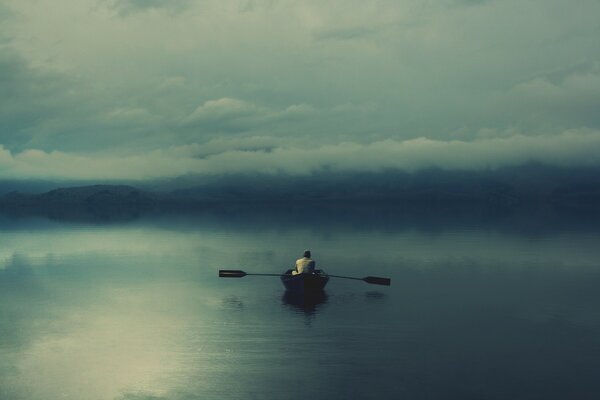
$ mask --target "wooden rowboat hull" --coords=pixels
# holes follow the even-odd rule
[[[287,291],[295,293],[317,293],[323,291],[329,279],[329,275],[317,269],[314,274],[304,274],[292,275],[292,270],[287,270],[286,273],[281,276],[281,280]]]

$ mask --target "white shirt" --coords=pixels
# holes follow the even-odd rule
[[[313,260],[309,258],[306,257],[299,259],[296,261],[296,265],[297,273],[309,273],[314,271],[315,267],[316,264],[314,260]],[[292,272],[295,274],[296,270]]]

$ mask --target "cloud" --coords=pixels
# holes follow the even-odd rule
[[[231,151],[248,152],[270,152],[278,148],[290,146],[291,142],[289,139],[281,138],[277,138],[266,136],[252,136],[248,137],[242,137],[226,138],[222,137],[213,139],[201,144],[195,144],[180,146],[174,146],[169,149],[169,154],[177,154],[186,157],[203,158]]]
[[[145,11],[152,10],[166,11],[172,13],[182,12],[190,6],[192,0],[114,0],[109,4],[112,8],[117,9],[120,15],[125,16]]]
[[[35,127],[60,115],[64,107],[73,106],[73,99],[69,90],[70,82],[59,74],[32,68],[20,55],[8,47],[1,47],[0,52],[0,112],[0,142],[11,147],[29,142],[32,138]]]
[[[150,121],[155,118],[148,110],[144,108],[139,107],[137,108],[120,108],[114,109],[107,113],[106,118],[113,121],[142,121],[140,120]]]
[[[552,80],[546,77],[537,77],[514,86],[508,94],[506,105],[518,115],[528,122],[543,126],[549,123],[556,125],[575,126],[600,127],[600,115],[597,111],[600,107],[600,73],[593,71],[578,72],[567,75],[558,80]]]
[[[33,2],[11,0],[0,5],[0,35],[5,44],[0,50],[0,144],[17,155],[28,149],[69,154],[132,154],[197,143],[205,144],[224,136],[229,140],[250,137],[278,138],[276,148],[295,148],[301,142],[315,149],[347,143],[367,144],[389,140],[400,143],[421,137],[444,143],[456,137],[469,142],[485,132],[487,139],[500,138],[508,131],[553,135],[573,128],[600,129],[598,71],[597,24],[600,2],[587,1],[576,7],[559,0],[503,1],[450,0],[440,1],[366,2],[357,0],[322,2],[135,0],[40,0]]]
[[[286,146],[266,138],[213,142],[183,146],[137,154],[114,156],[107,154],[79,154],[30,150],[14,154],[0,147],[0,179],[23,179],[28,178],[78,180],[144,180],[176,177],[195,174],[216,176],[235,173],[250,174],[278,174],[305,175],[324,171],[380,171],[392,169],[411,170],[433,167],[448,169],[479,169],[518,165],[533,161],[563,166],[600,166],[600,131],[580,130],[571,130],[555,136],[529,136],[519,135],[503,138],[482,139],[470,141],[444,141],[421,138],[403,141],[385,140],[368,143],[345,142],[318,147]]]
[[[365,27],[357,26],[359,27],[340,28],[323,30],[315,33],[313,35],[316,40],[348,40],[360,38],[370,35],[376,32],[376,29],[369,27]]]
[[[600,74],[596,73],[586,73],[569,75],[559,82],[553,82],[547,79],[539,77],[517,85],[513,88],[513,92],[518,96],[529,102],[547,104],[560,107],[579,107],[583,104],[587,104],[597,109],[600,102]]]
[[[2,3],[0,3],[0,20],[3,20],[8,19],[14,17],[14,14],[8,6]],[[1,39],[1,35],[0,37]]]
[[[200,105],[196,109],[187,119],[188,122],[210,122],[232,120],[262,115],[266,114],[267,110],[245,101],[231,98],[222,98],[220,99],[207,101]]]
[[[165,400],[168,398],[159,395],[155,395],[144,392],[135,392],[131,393],[126,393],[119,397],[114,400]]]
[[[473,6],[484,5],[484,4],[493,2],[495,0],[454,0],[454,4],[461,6]]]
[[[303,104],[291,105],[282,110],[273,109],[242,100],[238,99],[225,97],[220,99],[206,101],[199,106],[189,115],[183,121],[183,125],[187,126],[200,127],[208,130],[219,131],[246,131],[260,126],[278,122],[302,119],[316,113],[316,111],[311,105]]]
[[[60,149],[69,150],[75,149],[80,150],[92,147],[96,150],[133,141],[140,145],[138,131],[143,128],[145,133],[152,134],[153,130],[150,125],[158,126],[162,122],[158,116],[141,106],[130,105],[128,99],[117,99],[91,83],[45,65],[34,65],[9,46],[0,48],[0,126],[0,145],[13,150],[18,151],[33,147],[46,150]]]

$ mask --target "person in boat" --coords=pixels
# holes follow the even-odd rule
[[[305,250],[302,258],[298,259],[295,264],[295,269],[291,271],[293,275],[305,273],[313,273],[315,269],[315,265],[316,265],[315,261],[311,259],[311,254],[310,250]]]

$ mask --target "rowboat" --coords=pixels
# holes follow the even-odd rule
[[[293,275],[291,269],[285,272],[280,278],[287,291],[295,293],[317,293],[323,290],[329,280],[329,275],[321,270],[316,270],[312,273],[305,273]]]
[[[254,276],[279,276],[284,285],[288,291],[301,294],[322,291],[328,282],[330,277],[362,281],[371,284],[390,286],[391,282],[391,278],[368,276],[363,278],[335,275],[330,275],[321,270],[314,270],[313,273],[293,275],[291,269],[282,274],[266,273],[247,273],[241,270],[219,270],[219,277],[228,278],[241,278],[249,275]]]

